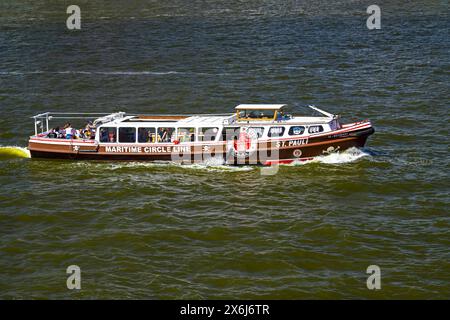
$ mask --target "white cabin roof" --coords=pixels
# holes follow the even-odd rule
[[[225,120],[231,120],[234,116],[235,115],[225,116],[204,116],[198,115],[200,116],[191,116],[187,118],[180,120],[177,122],[177,126],[181,126],[186,125],[184,126],[189,127],[190,125],[195,126],[218,126],[223,125]]]
[[[237,110],[279,110],[286,105],[284,104],[240,104],[234,108]]]
[[[300,124],[329,123],[335,116],[314,106],[308,106],[312,109],[322,114],[322,116],[290,116],[289,118],[281,120],[260,120],[256,119],[249,121],[245,119],[238,121],[236,114],[222,114],[176,115],[161,115],[145,116],[127,115],[123,112],[114,113],[97,119],[94,123],[99,122],[100,125],[105,126],[111,125],[115,126],[132,127],[140,126],[144,127],[148,126],[161,127],[204,127],[237,126],[246,124],[259,125],[272,125],[276,124],[281,125],[285,124],[289,125]],[[241,104],[235,107],[236,110],[279,110],[286,104]]]

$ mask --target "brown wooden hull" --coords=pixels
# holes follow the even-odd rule
[[[50,139],[39,137],[31,137],[28,146],[32,158],[44,158],[78,160],[143,161],[165,161],[187,163],[205,162],[214,157],[231,165],[248,164],[262,164],[287,163],[297,160],[308,159],[338,151],[343,151],[352,147],[363,148],[367,139],[374,131],[372,125],[355,125],[351,128],[343,129],[324,134],[309,137],[283,138],[259,142],[256,149],[247,153],[240,153],[230,148],[230,142],[200,143],[189,143],[176,145],[172,143],[156,144],[97,144],[92,140],[74,140]]]

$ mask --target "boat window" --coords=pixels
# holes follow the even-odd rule
[[[243,110],[238,112],[239,119],[237,120],[270,120],[274,119],[275,114],[275,110]]]
[[[275,110],[262,110],[264,111],[260,111],[259,117],[262,118],[264,118],[273,119],[275,114]]]
[[[308,130],[308,131],[310,134],[317,133],[325,131],[324,130],[323,126],[319,125],[315,126],[310,126]]]
[[[140,127],[142,128],[138,128],[138,142],[141,143],[155,143],[156,141],[156,129],[154,128]]]
[[[179,142],[194,142],[195,140],[195,128],[178,128],[178,130],[177,134]]]
[[[116,141],[117,134],[116,132],[117,128],[115,127],[101,127],[100,130],[99,134],[100,138],[100,142],[109,143],[115,143]]]
[[[219,131],[217,127],[211,127],[209,128],[198,128],[198,141],[215,141],[217,134]]]
[[[136,141],[136,128],[132,127],[120,127],[119,130],[119,142],[124,143],[135,143]]]
[[[290,135],[300,135],[304,133],[305,129],[305,127],[303,126],[291,126],[288,133]]]
[[[257,136],[258,139],[262,137],[264,132],[264,127],[250,127],[249,130],[252,130],[256,132]]]
[[[224,127],[222,131],[222,138],[221,136],[222,141],[227,141],[237,139],[239,134],[240,129],[235,127]]]
[[[284,127],[271,127],[268,133],[268,137],[279,137],[283,136],[285,129]]]
[[[173,138],[174,138],[175,128],[171,127],[160,127],[159,129],[158,127],[157,138],[157,142],[163,143],[172,142]]]

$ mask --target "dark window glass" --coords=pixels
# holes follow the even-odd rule
[[[130,127],[123,127],[119,128],[119,142],[124,143],[135,143],[136,141],[136,128]]]
[[[308,130],[309,133],[312,134],[322,132],[324,131],[323,126],[319,125],[317,126],[310,126]]]
[[[264,119],[266,118],[273,119],[275,112],[275,110],[244,110],[239,112],[239,118],[244,119]]]
[[[155,143],[156,141],[156,132],[155,128],[139,128],[138,131],[138,142],[141,143]]]
[[[117,141],[117,128],[115,127],[101,127],[100,130],[99,135],[100,133],[100,142],[109,143],[113,143]]]
[[[291,126],[288,133],[290,135],[300,135],[304,133],[305,129],[305,127],[303,126]]]
[[[275,110],[264,110],[260,112],[259,117],[262,118],[268,118],[273,119],[275,114]]]
[[[268,136],[269,137],[279,137],[283,136],[285,129],[284,127],[272,127],[269,129]]]

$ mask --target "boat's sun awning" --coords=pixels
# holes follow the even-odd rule
[[[237,106],[234,108],[237,110],[280,110],[283,106],[284,108],[285,104],[241,104]]]

